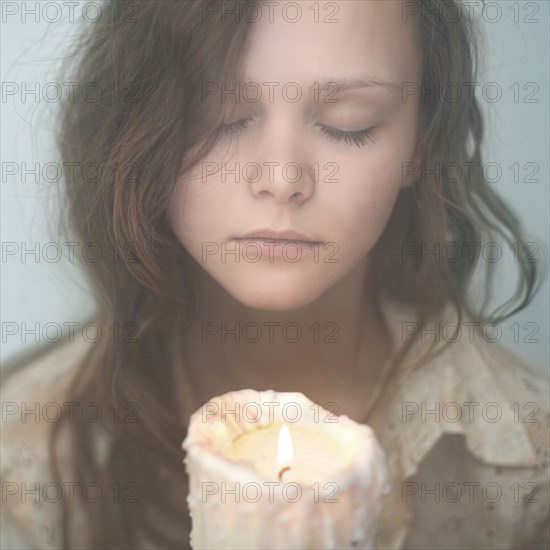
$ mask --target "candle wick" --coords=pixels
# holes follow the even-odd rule
[[[290,466],[285,466],[287,467],[282,468],[279,473],[278,476],[278,480],[280,481],[282,480],[282,476],[286,471],[290,470]]]

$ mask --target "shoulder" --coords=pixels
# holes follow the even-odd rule
[[[406,548],[433,548],[548,547],[546,523],[550,507],[549,430],[549,378],[547,372],[535,367],[497,343],[489,342],[475,326],[454,340],[451,332],[446,334],[447,342],[442,352],[424,360],[433,351],[431,338],[442,335],[443,321],[440,326],[430,325],[424,338],[420,335],[405,361],[405,367],[417,366],[410,376],[403,377],[387,401],[373,417],[374,426],[386,452],[395,480],[394,516],[398,508],[409,527],[399,535]],[[398,311],[393,318],[394,341],[404,342],[405,333],[423,329],[412,318]],[[387,524],[395,526],[390,517]]]
[[[476,334],[447,343],[442,352],[425,363],[399,387],[393,407],[399,410],[401,431],[409,437],[413,447],[412,469],[444,433],[463,435],[471,455],[486,463],[505,466],[534,467],[547,462],[548,456],[550,417],[548,373],[532,366],[499,344],[486,342]],[[413,361],[428,350],[419,345],[413,353]]]
[[[1,391],[3,398],[11,397],[15,398],[35,393],[43,386],[55,384],[61,378],[66,378],[93,345],[91,341],[85,339],[82,333],[75,331],[70,338],[68,336],[54,344],[48,344],[37,352],[21,356],[3,365],[1,373],[3,382]]]
[[[511,464],[500,466],[481,461],[470,452],[463,436],[445,433],[423,458],[413,476],[403,481],[401,487],[401,495],[404,505],[409,507],[412,516],[405,548],[548,548],[549,542],[547,521],[550,508],[548,467],[542,464],[531,467],[522,467]]]
[[[547,371],[533,366],[489,337],[481,324],[466,318],[458,321],[453,311],[449,309],[437,321],[422,324],[415,322],[414,312],[393,305],[387,313],[395,344],[406,343],[412,335],[414,342],[402,365],[400,383],[396,384],[392,400],[385,405],[384,416],[392,416],[398,447],[402,447],[401,437],[409,440],[405,471],[414,471],[418,462],[436,442],[443,433],[461,434],[465,437],[468,448],[475,457],[487,463],[533,467],[545,460],[544,454],[550,444],[549,435],[550,414],[549,394],[550,380]]]
[[[515,462],[517,466],[537,466],[548,461],[548,448],[550,444],[550,378],[547,370],[536,367],[498,343],[492,343],[479,337],[474,341],[464,341],[450,347],[441,359],[441,366],[449,371],[449,377],[461,389],[457,393],[464,399],[471,398],[479,410],[476,426],[480,430],[470,430],[472,436],[483,437],[496,450],[492,452],[479,443],[484,452],[479,456],[489,462],[499,463],[504,461],[502,454],[505,449],[510,453],[511,462]]]
[[[414,518],[404,548],[434,547],[445,548],[548,548],[550,543],[547,522],[550,511],[549,420],[549,379],[547,373],[531,365],[499,344],[469,340],[453,343],[418,377],[418,382],[431,387],[433,397],[425,411],[421,428],[409,426],[413,441],[419,442],[420,453],[414,457],[414,472],[403,484],[404,496],[413,510]],[[427,439],[432,442],[430,446],[421,445]]]
[[[2,522],[3,538],[12,548],[48,548],[58,546],[59,542],[54,526],[59,510],[56,485],[50,470],[49,455],[49,441],[52,429],[59,420],[68,399],[68,387],[79,364],[92,344],[80,336],[71,341],[67,339],[49,347],[41,354],[10,368],[7,374],[3,372],[1,393],[2,415],[1,454],[2,458],[1,471],[3,489]]]
[[[510,397],[520,399],[535,406],[538,412],[533,414],[530,418],[540,415],[549,414],[549,398],[550,378],[548,369],[535,366],[502,345],[489,343],[482,340],[476,347],[475,351],[480,361],[486,365],[490,371],[490,376],[497,382],[504,393]],[[526,424],[536,423],[527,419]]]
[[[72,378],[85,355],[94,345],[79,335],[47,347],[39,355],[34,355],[28,360],[20,359],[2,369],[2,387],[0,391],[2,402],[2,423],[5,429],[4,433],[14,437],[25,431],[28,435],[35,430],[55,422]]]

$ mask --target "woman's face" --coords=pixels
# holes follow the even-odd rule
[[[404,22],[401,2],[342,1],[338,2],[299,2],[301,13],[291,6],[284,12],[285,1],[270,11],[263,5],[261,21],[251,24],[237,85],[208,82],[203,88],[205,102],[223,101],[226,125],[222,138],[206,158],[178,180],[169,215],[174,231],[187,251],[234,299],[251,308],[279,310],[299,308],[312,302],[354,270],[366,268],[368,256],[388,220],[398,192],[403,185],[402,166],[414,158],[418,103],[414,96],[402,99],[403,82],[420,82],[421,60],[414,21]]]

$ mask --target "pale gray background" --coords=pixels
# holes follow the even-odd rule
[[[540,266],[545,267],[548,248],[549,222],[548,152],[549,148],[549,111],[548,36],[550,3],[546,1],[527,2],[522,0],[518,3],[504,1],[488,2],[487,19],[494,20],[499,9],[503,16],[495,22],[484,21],[483,28],[487,38],[486,65],[478,81],[499,83],[503,92],[501,100],[493,104],[482,102],[487,122],[485,161],[499,163],[503,168],[503,178],[495,185],[505,198],[514,205],[533,241],[538,242]],[[22,102],[19,96],[3,98],[1,136],[2,158],[2,242],[46,243],[60,240],[55,233],[55,219],[48,220],[56,200],[55,186],[43,182],[35,184],[32,177],[26,185],[19,177],[8,177],[5,173],[6,163],[48,163],[52,158],[51,124],[53,115],[43,100]],[[26,323],[32,329],[35,324],[81,322],[91,314],[93,302],[84,280],[73,264],[42,261],[36,263],[31,255],[24,264],[19,255],[2,262],[2,359],[9,359],[39,346],[29,334],[25,343],[21,335],[6,336],[4,322]],[[37,23],[32,13],[22,22],[23,3],[31,10],[37,2],[17,2],[21,10],[19,15],[10,16],[5,9],[14,2],[2,2],[1,45],[1,76],[3,82],[25,83],[50,82],[56,79],[57,62],[65,53],[74,33],[85,23],[76,9],[75,23],[68,21],[69,11],[64,8],[61,22],[51,22],[56,13],[53,7],[49,13],[39,14]],[[503,324],[503,337],[509,348],[544,368],[548,364],[549,346],[549,292],[547,275],[536,301],[527,309]],[[539,166],[538,183],[514,183],[509,166],[515,162],[534,162]],[[537,323],[539,343],[514,343],[511,326],[519,322],[520,341],[528,335],[525,323]],[[514,285],[514,267],[511,263],[508,270],[499,270],[499,288],[506,291]],[[523,99],[529,90],[522,90],[527,82],[536,82],[538,103],[524,103]],[[519,82],[520,101],[515,103],[513,91],[508,88]],[[471,0],[475,16],[480,19],[481,1]],[[535,11],[536,24],[523,21]],[[514,21],[514,3],[519,8],[519,22]],[[88,18],[94,18],[94,8],[89,6]],[[528,174],[522,169],[521,180]],[[80,7],[95,3],[83,2]],[[65,6],[62,1],[51,3]]]

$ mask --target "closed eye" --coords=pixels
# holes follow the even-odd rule
[[[369,141],[375,144],[374,133],[374,127],[355,131],[344,131],[323,125],[319,124],[320,133],[329,139],[334,142],[339,142],[343,141],[348,144],[354,144],[360,147],[367,145]]]
[[[332,142],[339,142],[343,141],[347,144],[354,144],[358,147],[366,146],[368,142],[375,143],[374,134],[375,127],[354,131],[345,131],[320,124],[318,124],[320,134],[326,137]],[[226,135],[235,133],[245,129],[253,118],[247,118],[224,124],[219,127],[220,133]]]
[[[222,134],[231,134],[242,130],[246,128],[248,124],[252,119],[248,117],[247,119],[243,119],[233,122],[221,125],[219,129]]]

